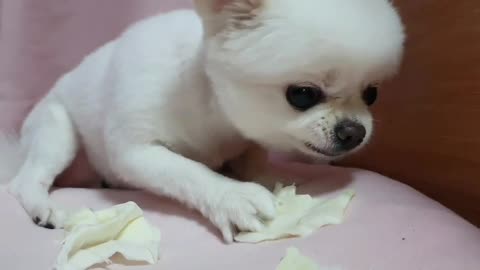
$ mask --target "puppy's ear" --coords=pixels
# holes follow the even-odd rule
[[[207,35],[213,35],[225,29],[230,29],[230,30],[254,27],[256,18],[263,5],[266,0],[196,0],[194,1],[197,12],[202,18]]]

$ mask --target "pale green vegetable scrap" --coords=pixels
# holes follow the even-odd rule
[[[110,263],[110,258],[117,253],[122,254],[127,261],[144,262],[150,264],[157,263],[159,256],[160,231],[152,225],[143,217],[143,212],[133,201],[104,210],[93,212],[92,210],[86,209],[77,213],[68,220],[65,227],[66,235],[62,248],[58,256],[55,268],[57,270],[83,270],[99,263]]]
[[[313,198],[309,195],[297,195],[295,186],[282,187],[281,185],[277,185],[274,192],[277,200],[277,215],[275,219],[266,223],[265,227],[262,231],[256,232],[241,232],[234,238],[238,242],[256,243],[264,241],[274,240],[291,237],[303,237],[309,235],[319,228],[327,225],[338,224],[343,222],[345,211],[355,194],[353,191],[347,191],[335,198],[327,200],[322,200]]]

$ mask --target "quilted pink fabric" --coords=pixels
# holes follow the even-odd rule
[[[342,188],[352,187],[359,192],[348,212],[345,224],[322,229],[307,239],[293,239],[257,245],[236,244],[227,246],[220,241],[216,230],[197,214],[187,210],[176,203],[139,192],[127,191],[108,191],[73,189],[62,189],[54,192],[53,196],[56,201],[75,207],[86,206],[98,209],[131,200],[137,201],[145,210],[147,216],[163,233],[163,257],[158,266],[138,266],[131,269],[172,269],[176,270],[207,269],[256,269],[261,270],[274,269],[289,246],[296,246],[323,266],[339,266],[344,270],[476,270],[480,269],[480,233],[478,229],[439,204],[429,199],[408,187],[376,174],[359,170],[289,165],[283,169],[307,179],[299,190],[320,196],[330,196]],[[58,76],[79,63],[82,57],[100,45],[116,36],[131,22],[154,13],[191,5],[189,0],[145,0],[141,1],[123,0],[0,0],[0,130],[19,128],[19,124],[36,100],[46,93]],[[0,269],[23,270],[37,270],[50,269],[58,251],[63,232],[45,230],[34,226],[19,205],[1,187],[0,194]],[[119,266],[111,269],[125,269]]]

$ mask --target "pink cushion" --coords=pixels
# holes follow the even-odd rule
[[[404,270],[408,269],[443,270],[478,270],[480,265],[480,230],[441,205],[403,184],[367,171],[316,166],[290,165],[287,169],[308,180],[299,185],[299,191],[318,196],[330,196],[342,189],[353,188],[358,192],[350,207],[344,224],[322,228],[306,239],[292,239],[256,245],[246,244],[224,245],[213,227],[195,212],[186,209],[177,203],[135,191],[68,189],[57,190],[53,194],[54,200],[75,207],[86,206],[97,209],[132,200],[136,202],[145,210],[147,218],[162,230],[163,257],[157,266],[138,266],[131,269],[172,269],[176,270],[215,269],[243,270],[248,269],[273,270],[284,255],[286,248],[292,246],[298,247],[305,254],[312,257],[322,266],[339,266],[344,270]],[[52,231],[36,227],[15,200],[2,190],[0,194],[2,217],[0,235],[3,244],[0,250],[0,269],[30,270],[49,269],[56,257],[63,234],[61,230]],[[110,269],[127,269],[115,266]]]

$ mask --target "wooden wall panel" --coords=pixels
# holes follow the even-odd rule
[[[374,170],[405,182],[450,207],[476,224],[480,226],[480,0],[397,0],[396,3],[406,23],[408,36],[405,59],[401,73],[392,81],[383,87],[379,100],[374,109],[377,130],[371,145],[357,156],[343,163]]]

